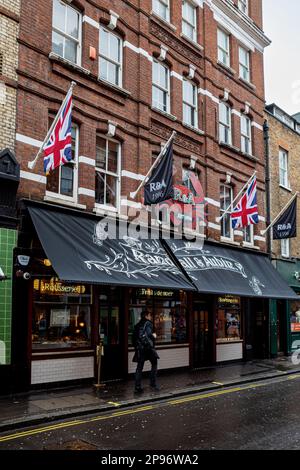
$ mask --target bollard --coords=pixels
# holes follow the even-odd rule
[[[97,347],[96,351],[97,361],[97,383],[93,385],[97,388],[102,388],[106,386],[103,384],[101,384],[101,359],[103,355],[104,357],[104,350],[103,343],[100,341],[98,346]]]

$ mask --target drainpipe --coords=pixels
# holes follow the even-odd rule
[[[269,128],[268,121],[265,119],[263,127],[264,139],[265,161],[265,179],[266,201],[266,226],[268,227],[271,223],[271,197],[270,174],[270,164],[269,135]],[[271,242],[272,230],[267,231],[267,252],[271,260],[272,255]]]

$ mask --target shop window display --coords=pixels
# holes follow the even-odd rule
[[[32,349],[37,350],[86,347],[91,345],[91,320],[90,313],[91,295],[90,286],[80,285],[73,285],[61,282],[56,279],[34,280],[33,298],[32,335]]]
[[[228,342],[240,341],[242,339],[241,334],[241,320],[240,299],[236,297],[226,296],[218,298],[218,303],[216,321],[217,339],[217,343]]]
[[[291,315],[290,319],[291,325],[291,332],[294,333],[300,333],[300,300],[298,301],[291,302]]]
[[[132,334],[134,326],[140,319],[141,311],[146,310],[150,312],[151,317],[157,337],[156,344],[181,344],[187,342],[186,301],[186,294],[183,292],[179,292],[145,289],[132,290],[132,295],[129,312],[129,345],[132,345]]]

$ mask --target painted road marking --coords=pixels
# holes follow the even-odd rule
[[[26,438],[38,434],[64,429],[64,428],[78,426],[96,421],[107,420],[127,415],[131,415],[142,412],[153,410],[163,405],[175,405],[205,399],[216,397],[233,393],[245,391],[269,385],[269,383],[266,382],[258,384],[251,384],[247,386],[224,389],[217,391],[185,397],[175,400],[164,401],[153,405],[148,405],[132,409],[114,412],[108,415],[89,418],[82,420],[77,420],[46,426],[25,431],[21,431],[10,435],[0,436],[0,443],[17,439]],[[289,380],[300,378],[300,374],[294,375],[288,377]]]
[[[108,402],[107,403],[112,405],[116,407],[122,406],[121,405],[121,403],[119,403],[110,401]]]
[[[212,382],[212,384],[223,386],[224,384],[225,383],[217,382]]]

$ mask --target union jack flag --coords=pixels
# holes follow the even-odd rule
[[[258,224],[259,220],[258,210],[257,203],[257,182],[255,176],[252,181],[248,186],[247,190],[231,213],[231,220],[233,229],[242,228],[251,225]]]
[[[43,148],[44,156],[44,170],[47,175],[52,170],[71,161],[72,159],[72,139],[71,135],[72,117],[72,87],[68,93],[60,110],[56,118],[56,122],[50,135],[49,138]]]

